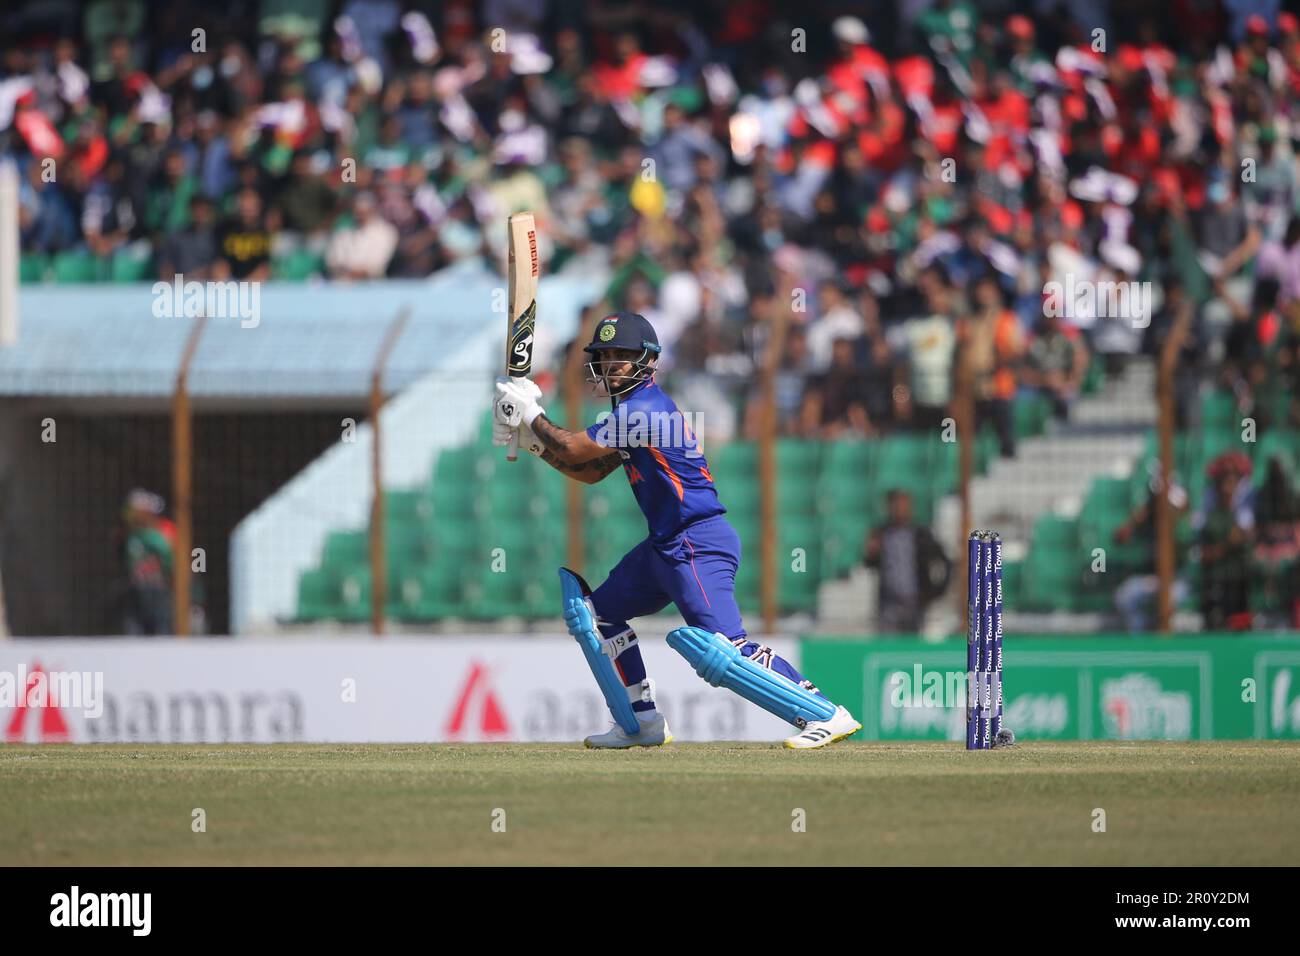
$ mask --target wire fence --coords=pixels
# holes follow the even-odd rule
[[[1270,303],[1245,304],[1223,287],[1198,302],[1172,288],[1117,333],[1108,316],[1026,316],[976,288],[936,290],[930,313],[883,312],[864,335],[834,344],[881,362],[881,376],[821,374],[790,382],[791,360],[807,330],[800,312],[770,305],[742,348],[749,365],[705,371],[668,364],[661,381],[699,425],[709,469],[743,547],[735,594],[753,629],[912,636],[959,633],[963,616],[963,544],[972,529],[999,531],[1004,543],[1007,630],[1025,632],[1247,630],[1297,627],[1297,366],[1294,316]],[[490,442],[491,342],[467,345],[465,365],[448,367],[412,348],[408,319],[395,309],[365,339],[370,371],[358,377],[356,360],[312,359],[312,377],[378,383],[370,395],[355,385],[334,394],[235,396],[211,391],[213,356],[224,348],[218,333],[191,329],[208,377],[187,378],[182,347],[167,396],[94,394],[15,398],[4,413],[6,481],[1,568],[8,628],[13,634],[250,634],[277,631],[523,631],[555,627],[555,568],[568,565],[598,583],[646,533],[645,521],[619,472],[594,486],[578,485],[529,455],[512,464]],[[580,348],[607,304],[596,300],[537,370],[551,417],[571,427],[589,424],[603,410],[582,379]],[[357,352],[360,343],[343,335],[323,348]],[[796,301],[792,285],[772,301]]]

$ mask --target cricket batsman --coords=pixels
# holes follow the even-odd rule
[[[849,736],[862,727],[844,707],[833,704],[773,650],[748,639],[733,592],[742,545],[727,518],[699,443],[672,399],[656,383],[654,375],[660,349],[654,328],[642,315],[619,311],[600,320],[586,350],[589,382],[611,400],[611,413],[583,431],[570,431],[549,420],[540,404],[541,389],[525,376],[498,379],[494,407],[494,444],[507,445],[518,428],[520,446],[572,479],[594,484],[621,467],[650,528],[648,537],[627,553],[594,592],[577,573],[560,568],[564,618],[593,672],[616,723],[609,731],[584,739],[590,749],[665,745],[673,740],[665,717],[658,711],[631,619],[658,612],[672,602],[687,623],[669,634],[666,641],[711,685],[724,687],[799,728],[784,744],[791,749],[819,748]]]

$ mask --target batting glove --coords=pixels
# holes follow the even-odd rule
[[[494,420],[514,428],[522,424],[531,425],[537,416],[544,412],[539,403],[541,392],[540,388],[528,378],[518,378],[504,377],[497,380],[495,387],[497,394],[494,404]]]
[[[545,446],[533,431],[529,425],[521,423],[518,429],[519,435],[519,447],[532,455],[540,457],[545,450]]]
[[[494,421],[493,425],[492,444],[498,446],[505,446],[510,444],[511,439],[516,431],[519,435],[519,447],[532,455],[540,457],[546,448],[530,427],[521,423],[517,428],[513,428],[501,422]]]

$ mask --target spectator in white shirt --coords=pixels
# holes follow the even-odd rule
[[[326,261],[332,277],[344,279],[373,279],[383,277],[394,254],[398,240],[398,230],[378,214],[376,201],[371,193],[361,193],[354,202],[355,225],[333,233],[327,250]]]
[[[823,283],[820,289],[821,316],[810,324],[807,335],[807,342],[811,368],[816,372],[823,372],[830,366],[834,344],[837,339],[845,338],[855,340],[864,334],[864,325],[862,317],[846,296],[838,283],[832,280]]]

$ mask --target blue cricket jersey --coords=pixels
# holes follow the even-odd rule
[[[717,495],[709,468],[698,440],[685,416],[652,377],[629,392],[608,415],[603,415],[585,431],[599,444],[619,451],[632,490],[648,524],[651,540],[665,542],[678,536],[686,526],[703,519],[726,513]]]

